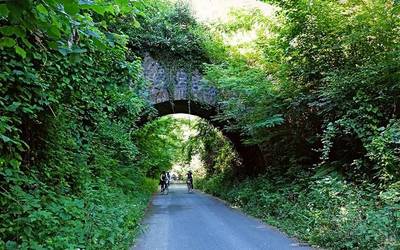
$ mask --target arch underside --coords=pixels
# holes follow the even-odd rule
[[[231,141],[239,156],[242,164],[237,169],[236,176],[250,176],[255,175],[260,172],[264,165],[263,157],[258,146],[254,145],[246,145],[242,143],[242,138],[240,133],[230,132],[223,130],[224,124],[217,122],[211,118],[216,115],[217,91],[214,87],[208,85],[198,69],[190,70],[181,67],[175,68],[168,62],[163,62],[152,57],[149,53],[145,53],[143,60],[143,70],[144,76],[150,83],[146,96],[158,112],[158,117],[170,114],[179,113],[184,113],[198,116],[207,120],[213,125],[221,130],[226,137]],[[146,122],[147,118],[143,117],[141,123]]]
[[[238,175],[245,176],[252,176],[257,174],[264,168],[264,159],[259,147],[256,145],[246,145],[243,143],[242,136],[237,132],[228,132],[223,129],[224,125],[212,119],[217,113],[217,111],[215,107],[207,105],[203,105],[197,102],[185,100],[170,101],[153,104],[155,109],[158,111],[158,117],[176,113],[184,113],[198,116],[209,121],[214,126],[220,129],[224,135],[231,141],[241,160],[241,165],[236,169]]]

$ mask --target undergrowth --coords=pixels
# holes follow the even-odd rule
[[[204,191],[217,196],[240,208],[245,212],[261,219],[267,223],[277,227],[290,235],[314,245],[330,249],[400,249],[400,226],[399,183],[393,185],[385,191],[379,192],[369,185],[355,186],[334,175],[328,175],[322,178],[298,180],[289,183],[269,176],[262,176],[252,179],[248,179],[234,184],[229,177],[220,174],[211,177],[197,180],[196,186]]]

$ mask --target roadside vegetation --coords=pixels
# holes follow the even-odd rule
[[[400,245],[400,125],[398,104],[400,100],[399,30],[400,5],[395,1],[320,1],[268,1],[275,7],[275,15],[266,16],[259,10],[237,10],[232,12],[230,20],[226,23],[213,25],[211,29],[223,49],[216,51],[214,63],[206,65],[205,73],[209,82],[218,88],[220,93],[220,112],[216,118],[221,121],[228,121],[225,129],[241,132],[249,144],[257,144],[263,152],[266,165],[251,176],[242,175],[238,164],[220,161],[206,162],[208,168],[206,176],[197,180],[196,185],[205,191],[223,198],[231,203],[300,239],[315,245],[331,249],[398,249]],[[209,154],[208,147],[217,144],[219,137],[212,139],[192,138],[210,146],[202,146],[204,158]],[[222,150],[213,159],[221,159],[224,150]],[[241,40],[237,37],[247,37]]]
[[[147,100],[140,94],[147,85],[142,76],[140,54],[145,47],[129,46],[136,40],[140,24],[154,17],[150,11],[157,3],[149,1],[65,1],[61,0],[41,1],[29,1],[21,0],[0,3],[0,157],[0,249],[126,249],[131,245],[150,197],[158,183],[152,179],[172,164],[174,144],[170,143],[169,136],[179,142],[171,131],[172,121],[167,119],[148,125],[153,129],[150,134],[148,126],[140,130],[138,125],[141,118],[154,113]],[[173,5],[164,5],[162,14],[172,13]],[[158,152],[152,151],[149,145],[163,143]]]

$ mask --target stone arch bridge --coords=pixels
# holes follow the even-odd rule
[[[145,94],[147,98],[153,106],[158,112],[158,117],[170,114],[179,113],[184,113],[198,116],[207,120],[214,126],[219,128],[223,133],[233,144],[241,159],[242,164],[238,172],[245,175],[250,176],[256,174],[263,168],[264,160],[261,152],[258,146],[251,146],[243,144],[241,135],[236,132],[228,132],[222,129],[225,125],[212,119],[217,113],[217,93],[216,89],[208,85],[198,70],[194,70],[191,72],[182,68],[171,69],[172,67],[163,64],[153,58],[147,53],[143,59],[143,67],[144,77],[150,82],[150,86],[148,90]]]

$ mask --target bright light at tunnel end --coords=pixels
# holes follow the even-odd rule
[[[235,8],[246,9],[259,9],[267,16],[272,16],[277,8],[271,5],[255,0],[184,0],[191,8],[195,16],[200,22],[209,23],[220,21],[224,22],[228,20],[228,15],[231,10]]]

